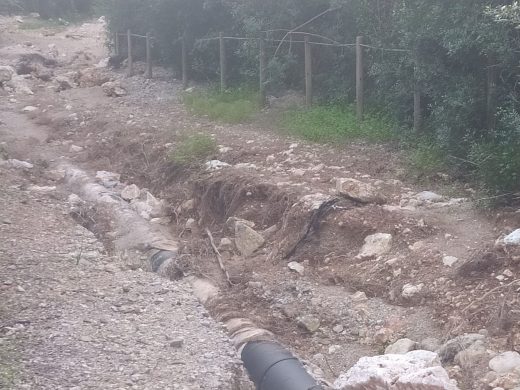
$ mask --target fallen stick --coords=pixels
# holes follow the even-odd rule
[[[227,270],[224,265],[222,257],[218,249],[215,244],[212,234],[208,228],[205,229],[207,235],[209,238],[212,247],[216,255],[219,266],[222,271],[226,277],[227,281],[230,286],[233,286],[233,283],[231,282],[229,274]]]

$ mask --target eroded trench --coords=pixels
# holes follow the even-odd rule
[[[110,251],[115,253],[132,267],[144,268],[171,279],[189,278],[195,293],[213,316],[225,325],[233,341],[239,350],[249,342],[275,340],[286,346],[302,359],[308,371],[326,387],[364,356],[382,354],[382,348],[393,336],[386,334],[386,329],[396,323],[403,334],[418,339],[441,336],[440,330],[431,325],[432,308],[419,306],[427,297],[405,300],[398,294],[404,283],[393,283],[381,277],[389,271],[378,262],[361,261],[355,257],[366,236],[379,230],[392,231],[397,226],[415,226],[417,222],[384,210],[378,204],[365,204],[349,199],[317,193],[307,194],[297,190],[288,190],[235,169],[198,172],[192,184],[175,183],[184,195],[174,202],[158,199],[145,189],[120,184],[118,175],[100,171],[96,179],[72,166],[64,165],[59,168],[66,172],[66,183],[79,198],[71,200],[76,205],[72,214],[76,221],[95,233]],[[426,228],[420,234],[427,236],[433,231]],[[406,244],[397,242],[395,250]]]

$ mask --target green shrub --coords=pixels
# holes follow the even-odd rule
[[[475,168],[474,173],[478,181],[489,191],[502,194],[520,192],[520,143],[515,143],[503,144],[489,143],[477,144],[472,147],[470,154],[470,158],[475,164]]]
[[[394,140],[397,135],[394,130],[394,125],[388,118],[378,115],[366,115],[365,120],[359,124],[356,118],[356,114],[352,108],[345,108],[337,106],[316,106],[309,109],[293,109],[285,112],[281,120],[281,127],[290,133],[310,141],[322,143],[331,142],[355,140],[365,140],[371,142],[382,142]]]
[[[408,145],[406,148],[406,161],[409,170],[415,177],[425,177],[427,178],[432,176],[447,169],[446,158],[446,152],[442,147],[432,141],[426,140],[422,140],[412,145]]]
[[[215,140],[209,136],[204,134],[195,134],[186,137],[177,145],[171,156],[172,161],[179,165],[188,166],[199,164],[203,162],[217,152],[217,146]]]
[[[227,123],[240,123],[249,120],[260,109],[259,100],[260,102],[259,94],[248,89],[241,89],[239,88],[226,91],[222,93],[214,89],[208,91],[187,93],[183,94],[183,101],[192,113],[198,115],[207,115],[210,119],[220,121]]]

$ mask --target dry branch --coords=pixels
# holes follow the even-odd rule
[[[212,234],[208,228],[205,229],[205,230],[208,237],[210,241],[212,247],[216,255],[217,260],[220,268],[226,277],[227,282],[230,286],[234,286],[230,279],[230,277],[228,272],[224,265],[222,257],[218,249],[215,244]]]

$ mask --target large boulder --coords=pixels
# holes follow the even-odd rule
[[[364,390],[369,389],[386,390],[458,390],[458,388],[450,379],[447,372],[442,367],[436,353],[425,351],[413,351],[403,355],[387,355],[361,358],[347,373],[341,375],[334,383],[334,388],[342,390]]]
[[[513,351],[509,351],[498,355],[489,361],[489,368],[494,371],[500,374],[503,374],[515,371],[516,370],[520,370],[520,353]]]
[[[520,229],[518,229],[507,235],[503,240],[504,244],[508,246],[520,246]]]
[[[336,186],[337,192],[341,195],[353,200],[363,203],[377,203],[379,204],[384,203],[385,200],[383,196],[371,185],[352,178],[340,178],[336,180]]]
[[[106,95],[110,97],[120,97],[125,96],[128,94],[127,90],[122,87],[119,82],[115,82],[109,81],[111,82],[107,82],[102,85],[102,89],[105,94]]]
[[[378,233],[366,237],[365,242],[358,256],[359,259],[371,258],[381,256],[391,251],[392,246],[392,242],[393,238],[391,234],[382,233]]]
[[[237,221],[235,224],[235,243],[237,248],[243,256],[248,257],[250,256],[264,245],[265,241],[264,237],[249,226],[243,222]]]

